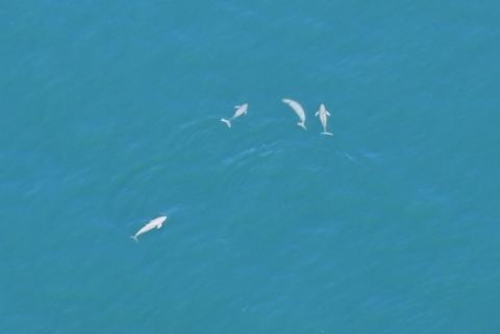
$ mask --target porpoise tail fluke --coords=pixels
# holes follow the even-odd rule
[[[229,128],[231,128],[231,124],[230,120],[229,120],[222,118],[221,117],[221,121],[226,124]]]
[[[139,241],[140,240],[136,237],[138,236],[130,236],[132,239],[138,243]]]
[[[307,129],[304,122],[298,122],[297,125],[301,127],[305,130],[307,130]]]
[[[321,132],[322,136],[323,135],[333,136],[333,133],[326,131]]]

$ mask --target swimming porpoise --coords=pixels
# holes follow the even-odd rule
[[[156,229],[160,229],[167,218],[167,216],[161,216],[152,220],[141,228],[140,230],[135,233],[136,234],[130,237],[137,242],[138,242],[138,236],[139,236],[156,228]]]
[[[228,127],[231,128],[231,121],[234,119],[247,114],[248,110],[248,103],[244,103],[246,104],[234,106],[236,110],[234,114],[229,120],[227,119],[222,118],[221,121],[227,124]]]
[[[293,100],[289,99],[282,99],[282,102],[290,106],[298,116],[300,120],[301,121],[296,124],[299,126],[303,128],[304,129],[306,129],[305,123],[306,117],[305,112],[301,105],[297,102]]]
[[[327,123],[328,119],[327,118],[331,116],[329,112],[326,109],[325,105],[321,103],[320,108],[315,114],[315,116],[319,116],[320,121],[323,127],[323,132],[320,134],[333,136],[333,133],[327,131]]]

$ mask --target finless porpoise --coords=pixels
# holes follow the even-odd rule
[[[229,120],[227,119],[222,118],[221,121],[225,123],[230,129],[231,127],[231,121],[243,115],[246,115],[248,111],[248,103],[244,103],[246,104],[234,106],[236,110],[234,114]]]
[[[320,121],[323,127],[323,132],[321,132],[321,134],[326,135],[333,136],[333,133],[327,131],[327,125],[328,117],[330,117],[331,116],[329,112],[326,109],[325,105],[321,103],[320,108],[315,114],[315,116],[319,116]]]
[[[156,229],[160,229],[167,218],[167,216],[161,216],[152,220],[135,233],[136,234],[130,237],[135,240],[137,242],[139,241],[138,236],[139,236],[156,228]]]
[[[304,129],[306,129],[305,123],[306,117],[305,112],[301,105],[297,102],[293,100],[289,99],[282,99],[282,102],[290,106],[300,119],[300,120],[301,121],[296,124]]]

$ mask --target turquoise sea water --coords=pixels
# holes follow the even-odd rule
[[[0,333],[499,333],[500,263],[499,155],[500,89],[500,8],[495,1],[239,1],[39,1],[19,0],[0,3],[0,223]],[[144,235],[138,245],[128,237],[149,220],[164,213],[170,217],[163,229]],[[296,116],[280,101],[284,97],[296,99],[307,109],[307,132],[296,126]],[[329,125],[335,137],[320,136],[321,126],[313,114],[323,101],[332,114]],[[235,121],[230,131],[218,120],[235,112],[232,106],[246,102],[250,103],[248,115]]]

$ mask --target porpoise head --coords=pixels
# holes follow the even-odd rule
[[[159,217],[159,219],[157,223],[157,229],[161,228],[164,222],[166,221],[167,217],[168,216],[163,216]]]

